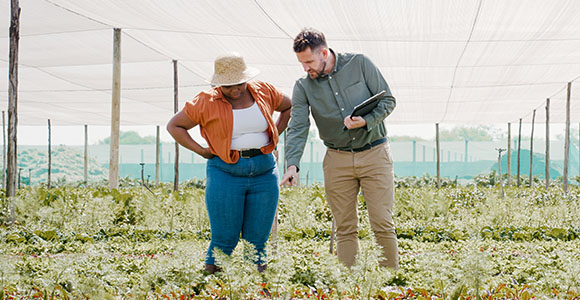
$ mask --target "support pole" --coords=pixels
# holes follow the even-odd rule
[[[156,184],[158,185],[160,182],[160,127],[158,124],[156,127],[156,155],[155,172],[155,176]]]
[[[439,123],[436,123],[436,157],[437,181],[437,186],[439,189],[441,184],[440,181],[440,149],[439,130]]]
[[[331,232],[330,243],[329,252],[330,254],[334,254],[334,245],[336,237],[336,222],[334,218],[333,217],[332,224]]]
[[[507,145],[507,186],[511,186],[511,123],[508,122],[508,126]]]
[[[8,104],[8,139],[7,162],[7,170],[6,197],[13,197],[16,195],[17,165],[17,107],[18,85],[18,63],[19,41],[19,25],[20,9],[18,0],[11,0],[11,21],[9,31],[10,40],[9,61],[9,91],[8,95],[9,99]],[[14,207],[11,203],[10,208],[10,214],[8,224],[13,224],[15,216],[14,211]]]
[[[121,75],[121,29],[115,27],[114,32],[113,59],[112,109],[111,110],[111,124],[110,147],[109,178],[109,189],[117,189],[119,181],[119,147],[120,125],[120,97]]]
[[[412,161],[413,163],[412,168],[412,172],[413,176],[416,176],[416,144],[416,140],[413,140],[412,143]]]
[[[287,169],[286,149],[287,145],[287,131],[285,130],[283,134],[284,138],[284,156],[283,167],[285,173]]]
[[[549,187],[550,183],[550,174],[549,170],[550,162],[550,150],[549,152],[550,144],[550,139],[549,124],[550,120],[549,116],[550,104],[550,100],[551,99],[547,98],[546,103],[546,122],[545,126],[546,126],[545,132],[546,130],[545,158],[545,187],[546,191]]]
[[[84,172],[84,178],[85,186],[88,186],[88,126],[86,123],[84,126]]]
[[[567,194],[568,190],[568,174],[569,168],[568,170],[569,160],[570,138],[570,110],[571,88],[571,82],[568,82],[567,88],[566,111],[566,117],[565,140],[565,149],[564,158],[563,183],[564,193]]]
[[[501,167],[501,153],[507,149],[497,148],[496,149],[498,152],[498,165],[499,181],[501,189],[501,198],[503,199],[505,196],[503,181]]]
[[[468,160],[468,145],[469,143],[467,139],[465,141],[465,154],[464,158],[465,156],[464,162],[466,162],[467,164]]]
[[[534,131],[535,117],[536,113],[536,109],[534,109],[533,112],[531,128],[530,147],[530,154],[529,173],[529,187],[533,187],[533,145]]]
[[[47,188],[51,189],[51,162],[52,158],[51,153],[51,123],[49,118],[48,120],[48,167],[47,184]]]
[[[6,190],[6,137],[5,118],[5,111],[2,111],[2,120],[3,150],[2,155],[3,159],[2,176],[2,188]]]
[[[173,60],[174,80],[174,113],[176,114],[178,111],[178,69],[177,60]],[[178,191],[179,187],[179,145],[176,141],[175,144],[175,153],[174,176],[174,191]]]
[[[520,169],[521,155],[520,157],[521,151],[521,136],[522,122],[522,118],[520,118],[519,121],[519,125],[518,142],[517,161],[517,186],[519,187],[521,183],[520,174]]]

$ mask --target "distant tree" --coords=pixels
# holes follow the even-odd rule
[[[84,180],[84,154],[77,148],[70,147],[61,145],[53,148],[51,152],[51,178],[55,183],[63,178],[68,182],[75,182]],[[31,179],[33,184],[43,183],[47,180],[48,166],[48,156],[46,151],[40,151],[37,149],[28,149],[18,152],[18,167],[22,170],[21,175],[21,182],[25,184],[29,184]],[[104,179],[107,175],[107,170],[93,157],[88,157],[88,177],[89,181],[95,181]],[[28,179],[28,174],[33,177]]]
[[[129,131],[123,132],[124,131],[120,132],[120,144],[130,145],[141,144],[155,144],[156,138],[153,136],[149,136],[141,137],[137,132],[133,131]],[[100,144],[110,144],[110,137],[108,137],[98,142]]]
[[[459,140],[480,141],[492,141],[501,139],[503,136],[498,130],[486,125],[481,125],[472,127],[464,126],[458,126],[448,130],[446,129],[440,130],[440,141],[455,141]]]
[[[391,136],[390,135],[389,140],[393,142],[397,142],[414,141],[424,141],[426,140],[420,137],[410,136],[402,135],[404,136]]]

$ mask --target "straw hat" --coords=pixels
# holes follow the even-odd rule
[[[215,86],[224,86],[235,85],[246,82],[253,78],[259,74],[259,70],[253,68],[247,67],[243,58],[239,53],[229,53],[217,57],[214,64],[214,73],[211,79],[210,83]]]

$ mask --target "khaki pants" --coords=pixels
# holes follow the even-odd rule
[[[393,163],[389,141],[365,151],[355,153],[331,149],[327,150],[323,164],[325,183],[327,198],[337,225],[337,250],[339,259],[347,266],[353,266],[359,248],[358,235],[357,196],[361,188],[367,207],[371,226],[378,244],[382,247],[383,258],[379,264],[398,270],[398,247],[394,224],[392,217],[394,197],[394,178]]]

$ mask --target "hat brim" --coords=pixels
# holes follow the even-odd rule
[[[260,72],[259,70],[255,68],[247,67],[245,71],[237,76],[227,76],[219,75],[214,73],[209,83],[214,86],[228,86],[240,84],[248,81],[256,77]]]

